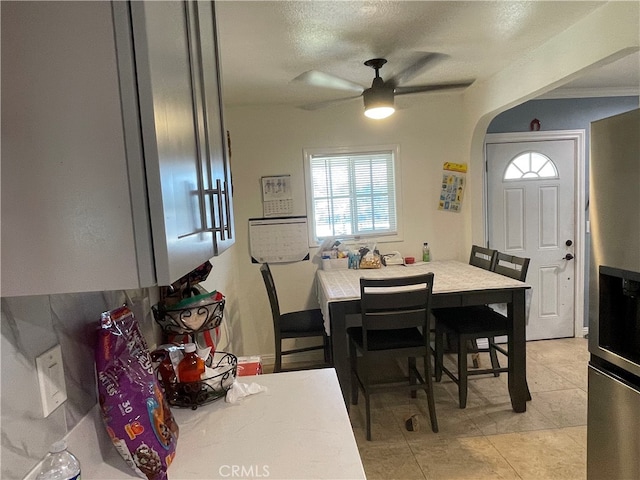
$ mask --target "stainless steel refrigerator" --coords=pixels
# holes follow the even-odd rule
[[[592,480],[610,479],[615,480],[640,479],[640,109],[591,123],[590,135],[590,227],[591,231],[589,352],[590,358],[588,378],[587,479]]]

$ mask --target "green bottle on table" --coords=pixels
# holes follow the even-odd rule
[[[430,250],[427,242],[426,241],[423,245],[422,254],[422,258],[423,262],[429,262],[430,260]]]

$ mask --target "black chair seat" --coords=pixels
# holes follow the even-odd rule
[[[488,307],[484,308],[480,307],[452,312],[439,313],[437,317],[440,326],[449,333],[454,333],[458,335],[467,335],[493,337],[506,335],[508,331],[508,319],[499,313],[493,310]]]
[[[446,308],[432,309],[432,313],[437,319],[441,319],[446,321],[462,317],[473,314],[481,314],[483,311],[488,309],[491,310],[487,305],[477,305],[475,306],[456,307]]]
[[[275,351],[274,373],[283,371],[282,362],[282,356],[298,354],[315,350],[323,350],[324,356],[324,363],[319,363],[313,366],[323,368],[331,365],[331,355],[330,340],[325,330],[323,316],[320,309],[312,309],[285,313],[281,313],[274,281],[268,263],[263,263],[260,268],[267,292],[271,308],[274,329]],[[316,337],[322,340],[320,344],[305,347],[282,349],[282,342],[285,338],[291,343],[290,339]],[[293,369],[305,368],[309,367],[294,367]]]
[[[379,351],[384,350],[410,348],[424,346],[424,338],[421,332],[416,328],[407,328],[409,329],[385,330],[373,330],[368,333],[368,350],[373,351]],[[361,327],[354,327],[347,330],[353,341],[357,343],[359,347],[363,348],[363,332]]]
[[[297,337],[303,334],[313,336],[323,335],[325,329],[324,324],[324,319],[320,309],[314,309],[312,310],[300,311],[285,313],[280,315],[280,328],[283,338],[290,334]]]

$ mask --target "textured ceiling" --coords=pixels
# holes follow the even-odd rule
[[[350,96],[354,93],[306,85],[290,81],[307,70],[319,70],[369,87],[375,72],[362,64],[366,59],[382,57],[389,61],[380,72],[385,79],[402,70],[428,52],[440,54],[438,60],[429,63],[407,86],[466,81],[488,77],[516,60],[525,52],[545,42],[605,3],[574,1],[470,1],[376,1],[368,2],[334,1],[221,1],[217,5],[225,101],[227,105],[280,104],[300,105]],[[640,65],[637,54],[595,74],[575,81],[566,88],[590,89],[608,87],[623,89],[638,88]]]

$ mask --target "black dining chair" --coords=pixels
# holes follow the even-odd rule
[[[510,361],[509,352],[495,342],[495,337],[508,336],[509,328],[509,321],[507,317],[487,306],[440,309],[436,312],[436,331],[435,346],[436,354],[435,377],[437,382],[441,380],[443,372],[458,385],[460,409],[466,407],[468,384],[468,375],[492,374],[497,377],[501,372],[508,372],[508,367],[501,367],[496,352],[500,352]],[[525,281],[530,259],[497,252],[492,271],[521,281]],[[469,370],[467,366],[468,342],[475,341],[480,338],[488,338],[488,347],[477,350],[489,352],[491,360],[491,368]],[[444,366],[444,344],[445,336],[449,338],[453,337],[457,339],[458,348],[457,369],[457,375]]]
[[[473,265],[486,270],[493,270],[495,266],[497,259],[497,251],[493,249],[482,247],[477,245],[473,245],[471,251],[469,262],[470,265]]]
[[[493,271],[497,259],[497,250],[484,247],[477,245],[473,245],[470,252],[469,264],[483,269]],[[433,312],[437,322],[438,317],[443,315],[450,316],[469,316],[477,306],[468,306],[466,307],[454,307],[454,309],[447,309],[446,312],[442,312],[438,309],[434,309]],[[480,359],[479,354],[485,349],[479,349],[477,339],[472,339],[467,342],[467,352],[471,354],[474,369],[475,368],[480,368]],[[458,338],[452,338],[446,337],[447,343],[450,349],[457,351],[457,347],[451,344]],[[492,363],[495,369],[500,366]],[[493,363],[493,355],[491,358]]]
[[[282,368],[282,356],[316,350],[324,350],[324,363],[310,365],[304,368],[321,368],[331,366],[330,340],[325,330],[323,316],[320,309],[314,309],[282,313],[280,311],[276,288],[268,263],[263,263],[260,268],[269,298],[273,320],[275,343],[275,354],[274,373],[282,371],[297,370],[301,368]],[[283,350],[282,345],[283,340],[305,338],[308,337],[318,337],[322,339],[322,343],[318,345]]]
[[[497,258],[497,250],[492,249],[475,245],[473,244],[470,255],[469,264],[483,269],[492,271],[494,269]],[[472,355],[472,359],[474,368],[480,368],[480,362],[479,353],[484,349],[479,349],[477,341],[479,339],[475,339],[468,342],[469,351]],[[495,369],[500,367],[492,363]],[[494,357],[490,357],[493,363]],[[472,308],[470,307],[459,307],[462,308]]]
[[[370,395],[378,392],[408,390],[415,399],[417,390],[424,390],[427,396],[428,407],[433,433],[438,431],[432,378],[431,349],[429,342],[432,318],[430,312],[431,297],[434,277],[433,272],[409,277],[378,279],[360,278],[362,326],[347,329],[352,377],[351,388],[352,403],[357,405],[359,388],[363,390],[365,399],[367,440],[371,440],[371,426]],[[397,382],[380,376],[380,362],[391,362],[400,357],[408,359],[408,378],[404,377]],[[424,378],[418,370],[416,363],[417,357],[422,357],[424,362]]]

